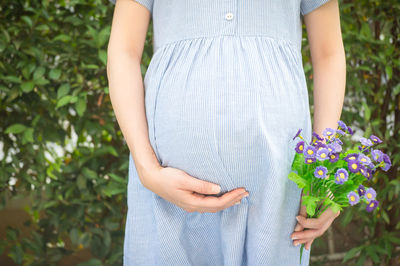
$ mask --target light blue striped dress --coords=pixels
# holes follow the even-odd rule
[[[224,265],[228,266],[251,265],[299,265],[300,246],[294,246],[290,236],[294,229],[300,205],[300,189],[287,177],[295,154],[293,137],[299,128],[303,129],[302,135],[310,141],[312,132],[308,93],[301,55],[302,25],[301,17],[324,4],[327,0],[136,0],[151,12],[153,21],[154,53],[144,78],[146,114],[151,144],[161,165],[180,169],[197,178],[219,184],[223,193],[239,187],[245,187],[249,192],[249,196],[236,205],[215,213],[187,212],[144,187],[139,180],[131,153],[129,159],[128,209],[125,232],[124,253],[124,265]],[[302,265],[308,265],[310,251],[304,250]]]

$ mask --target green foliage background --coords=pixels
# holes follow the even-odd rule
[[[106,70],[106,51],[114,6],[106,0],[75,0],[53,1],[5,0],[0,8],[0,125],[2,149],[4,154],[0,164],[0,209],[5,208],[7,201],[20,197],[27,199],[25,210],[32,219],[27,223],[33,229],[28,237],[21,237],[19,229],[10,226],[4,239],[0,239],[0,252],[10,257],[16,264],[39,265],[53,265],[68,255],[85,248],[90,250],[93,258],[81,265],[111,265],[122,264],[122,251],[126,209],[126,190],[128,171],[128,150],[114,116],[108,92]],[[381,171],[374,180],[382,208],[376,215],[372,215],[349,207],[338,219],[343,226],[357,222],[362,238],[346,255],[345,260],[362,266],[365,259],[395,265],[394,257],[399,256],[400,236],[399,200],[400,186],[399,168],[400,156],[400,38],[400,3],[396,0],[380,1],[340,1],[341,19],[347,62],[347,87],[342,120],[356,129],[365,130],[364,137],[374,134],[385,140],[381,147],[392,159],[393,166],[386,176]],[[306,33],[304,28],[303,58],[312,105],[312,75]],[[144,74],[152,54],[152,24],[150,24],[142,62],[142,74]],[[55,144],[61,147],[62,156],[58,156]]]

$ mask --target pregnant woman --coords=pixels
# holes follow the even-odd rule
[[[110,0],[115,6],[108,52],[107,70],[111,100],[117,120],[129,148],[128,210],[125,230],[124,265],[252,265],[299,265],[300,243],[306,243],[301,265],[308,265],[311,242],[328,228],[337,215],[329,209],[318,219],[305,219],[305,210],[300,203],[302,191],[287,177],[295,154],[295,142],[292,138],[301,127],[303,137],[311,140],[313,130],[320,135],[327,126],[335,128],[341,113],[345,84],[345,61],[337,0],[136,0]],[[309,100],[301,53],[302,22],[306,25],[312,60],[314,88],[314,124],[311,123]],[[141,74],[140,63],[150,18],[153,22],[153,55],[143,80]]]

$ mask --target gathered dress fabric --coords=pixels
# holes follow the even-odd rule
[[[241,203],[214,213],[188,212],[164,199],[143,186],[139,179],[131,152],[129,156],[128,206],[124,244],[124,265],[192,265],[199,266],[216,265],[220,266],[263,265],[299,265],[300,245],[294,246],[290,237],[297,222],[295,218],[300,209],[301,190],[288,178],[298,139],[292,140],[298,130],[302,128],[302,136],[309,142],[312,133],[308,91],[303,67],[301,50],[302,34],[302,16],[323,5],[327,0],[136,0],[150,11],[153,24],[153,54],[144,79],[146,118],[148,123],[149,139],[161,166],[181,169],[193,177],[221,185],[219,196],[238,187],[244,187],[250,194]],[[304,249],[301,265],[309,265],[310,250]]]

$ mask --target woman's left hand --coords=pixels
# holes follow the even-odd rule
[[[333,222],[335,218],[339,216],[340,212],[334,213],[329,206],[318,218],[306,218],[307,213],[306,212],[306,206],[301,204],[301,208],[299,214],[296,218],[298,222],[294,230],[295,232],[290,236],[293,240],[293,244],[297,246],[299,244],[305,243],[305,249],[309,250],[314,239],[323,235]],[[304,230],[304,228],[309,228],[308,230]]]

